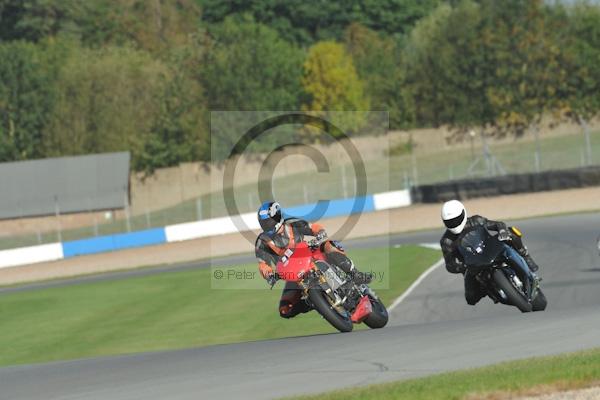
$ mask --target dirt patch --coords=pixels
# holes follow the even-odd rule
[[[108,253],[78,257],[52,262],[0,269],[0,285],[10,284],[126,269],[152,265],[180,263],[238,253],[253,253],[254,242],[248,240],[240,234],[236,233],[221,236],[126,250]],[[475,199],[464,202],[471,214],[480,214],[493,219],[507,220],[561,213],[600,210],[600,187],[589,188]],[[441,236],[442,230],[439,214],[440,204],[420,204],[409,207],[366,214],[359,217],[357,223],[345,239],[412,231],[431,228],[439,228]],[[346,216],[323,221],[329,233],[335,237],[335,232],[347,221]]]

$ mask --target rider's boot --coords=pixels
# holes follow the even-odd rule
[[[519,252],[523,257],[532,272],[537,272],[539,268],[539,267],[532,258],[527,248],[523,246],[523,249]]]

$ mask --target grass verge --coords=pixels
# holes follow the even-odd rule
[[[476,399],[507,399],[515,395],[530,395],[586,387],[600,382],[600,348],[592,350],[556,356],[527,359],[499,364],[487,367],[447,373],[429,377],[331,392],[315,396],[293,397],[297,400],[368,400],[372,399],[385,400],[399,400]]]
[[[280,319],[277,311],[282,282],[272,292],[264,285],[265,290],[211,290],[211,269],[185,270],[112,281],[83,283],[77,285],[11,293],[0,296],[0,319],[2,326],[0,333],[0,365],[9,365],[148,351],[191,347],[331,332],[335,331],[314,312],[289,320]],[[361,269],[384,273],[389,289],[376,290],[387,304],[404,291],[419,275],[439,258],[439,252],[415,246],[395,248],[352,250],[350,255]],[[256,264],[231,266],[235,270],[257,271]]]

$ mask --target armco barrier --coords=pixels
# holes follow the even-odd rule
[[[436,203],[454,199],[464,199],[503,195],[544,191],[560,190],[600,185],[600,167],[591,167],[526,174],[516,174],[487,178],[458,180],[437,184],[416,186],[411,189],[412,203]]]
[[[61,243],[56,243],[5,250],[0,251],[0,268],[31,264],[40,262],[51,261],[82,255],[93,254],[131,248],[220,235],[239,231],[238,226],[244,226],[250,230],[259,229],[256,213],[252,212],[232,217],[222,217],[146,230],[91,238]],[[293,216],[312,220],[347,215],[358,212],[368,212],[407,206],[411,204],[410,191],[404,190],[369,195],[362,198],[338,199],[330,201],[322,215],[318,215],[317,203],[300,206],[285,208],[286,216]]]

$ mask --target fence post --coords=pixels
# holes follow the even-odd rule
[[[535,169],[536,173],[539,173],[541,168],[541,153],[539,135],[539,127],[536,123],[534,126],[535,148]]]
[[[418,186],[419,182],[418,175],[418,168],[415,154],[413,153],[415,152],[411,152],[412,173],[413,175],[413,184],[416,186]]]
[[[590,138],[589,127],[586,120],[580,117],[580,122],[583,127],[583,130],[585,138],[586,150],[586,155],[587,165],[591,165],[592,163],[592,154],[591,143]]]
[[[88,213],[89,213],[93,215],[93,230],[94,236],[98,236],[98,228],[97,217],[96,212],[92,211],[91,201],[91,197],[87,197],[88,209]]]
[[[346,172],[345,165],[346,164],[342,163],[341,171],[342,175],[342,180],[343,196],[341,197],[345,198],[348,197],[347,188]]]
[[[148,209],[148,207],[146,204],[145,210],[145,214],[147,226],[148,230],[151,226],[151,220],[150,213]]]
[[[124,208],[126,220],[126,226],[127,232],[131,232],[130,213],[128,201],[127,192],[125,189],[124,194]]]
[[[202,212],[202,200],[200,196],[196,201],[196,204],[197,220],[201,220],[203,219]]]
[[[62,232],[60,220],[60,211],[58,201],[58,196],[56,195],[54,196],[55,208],[55,217],[57,224],[57,234],[58,242],[62,242]]]

